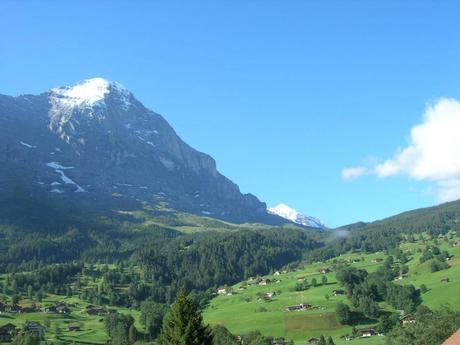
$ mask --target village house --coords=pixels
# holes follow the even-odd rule
[[[46,307],[44,311],[46,312],[44,313],[51,314],[55,314],[57,311],[55,306],[49,306],[51,307]]]
[[[289,343],[284,339],[286,338],[281,337],[279,338],[273,339],[272,342],[273,345],[286,345]]]
[[[302,303],[302,304],[292,306],[288,306],[286,309],[286,311],[299,311],[312,309],[314,307],[310,304],[306,303]]]
[[[345,295],[345,290],[341,289],[335,289],[332,291],[334,296],[340,296]]]
[[[37,322],[27,321],[25,326],[25,330],[29,332],[33,332],[37,334],[40,339],[43,339],[45,333],[45,329],[41,324]]]
[[[453,243],[453,247],[457,247],[460,246],[460,241],[456,241]]]
[[[227,292],[227,288],[223,287],[222,288],[218,288],[217,293],[220,295],[225,295]]]
[[[276,292],[267,292],[266,294],[265,292],[265,297],[270,299],[276,295]]]
[[[271,280],[269,279],[262,279],[258,284],[258,285],[263,286],[265,286],[271,283]]]
[[[371,327],[370,328],[358,329],[357,331],[357,335],[362,338],[367,338],[372,336],[375,335],[375,329]]]
[[[21,313],[32,313],[37,311],[37,308],[35,306],[31,306],[29,307],[22,307]]]
[[[68,331],[80,331],[81,327],[80,329],[80,326],[72,325],[74,326],[70,325],[72,326],[68,326]]]
[[[62,314],[70,314],[70,309],[65,305],[60,305],[56,307],[56,309],[57,313]]]
[[[397,280],[402,280],[407,278],[409,276],[406,274],[400,274],[399,276],[394,279]]]
[[[0,314],[5,311],[5,304],[2,302],[0,302]]]
[[[312,345],[317,345],[319,343],[319,339],[314,337],[309,337],[311,338],[307,339],[307,344]]]
[[[383,262],[383,259],[381,258],[376,258],[371,261],[374,263],[379,263]]]
[[[22,309],[24,309],[19,305],[7,305],[5,309],[6,312],[15,313],[22,313]]]
[[[104,307],[99,307],[91,305],[92,306],[87,306],[86,311],[88,315],[95,315],[102,316],[110,313],[112,312]]]
[[[409,314],[400,318],[401,325],[404,326],[408,324],[411,324],[416,322],[416,319],[414,315],[410,314]]]
[[[323,268],[318,271],[322,274],[326,274],[331,272],[333,271],[329,268]]]
[[[12,339],[16,331],[16,327],[14,324],[10,323],[9,323],[2,326],[0,326],[0,342],[10,342]]]
[[[441,282],[444,283],[449,283],[450,281],[451,280],[447,277],[445,277],[441,279]]]
[[[281,272],[277,271],[273,273],[274,276],[278,276],[281,275]]]

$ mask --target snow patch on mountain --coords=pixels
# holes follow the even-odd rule
[[[50,162],[46,163],[47,166],[53,169],[67,170],[68,169],[74,169],[74,167],[65,167],[60,164],[61,163],[56,162],[52,161],[54,162]]]
[[[21,145],[22,145],[28,148],[33,149],[37,147],[38,146],[34,146],[22,141],[19,141]]]
[[[130,100],[131,92],[123,86],[117,82],[109,81],[103,78],[98,77],[96,78],[88,79],[76,84],[77,85],[54,88],[50,90],[50,99],[60,106],[67,109],[72,108],[85,106],[90,107],[97,105],[105,105],[104,101],[107,94],[108,94],[113,90],[117,92],[125,110],[131,105]]]
[[[326,228],[324,224],[322,224],[320,220],[314,217],[304,215],[300,213],[288,206],[284,204],[280,204],[276,206],[267,209],[268,213],[276,215],[291,221],[297,224],[310,227],[323,229]]]
[[[77,188],[74,192],[80,193],[87,192],[87,191],[67,176],[65,174],[63,170],[74,169],[74,167],[65,167],[60,164],[56,162],[50,162],[45,164],[52,169],[61,176],[61,180],[65,183],[63,184],[68,184],[76,186]]]

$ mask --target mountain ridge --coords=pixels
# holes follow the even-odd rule
[[[296,224],[313,228],[326,229],[326,226],[317,218],[299,213],[299,212],[285,204],[281,203],[274,207],[268,208],[268,212],[275,215],[279,216],[292,222]]]
[[[88,202],[104,203],[120,205],[120,200],[141,204],[164,202],[179,210],[236,222],[262,222],[279,225],[283,220],[267,213],[265,204],[252,194],[242,194],[237,185],[218,171],[215,160],[207,154],[197,151],[182,140],[162,116],[145,107],[121,84],[100,78],[88,79],[73,86],[54,88],[38,95],[0,96],[0,124],[6,134],[0,140],[0,163],[4,166],[0,172],[0,180],[5,187],[12,183],[11,179],[19,179],[25,182],[32,194],[52,194],[55,199],[75,198],[76,193]]]

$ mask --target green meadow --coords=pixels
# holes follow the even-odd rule
[[[374,259],[384,259],[388,256],[383,253],[366,254],[362,253],[350,253],[323,263],[322,262],[306,265],[297,270],[276,276],[272,274],[263,278],[276,281],[266,286],[254,285],[248,285],[246,289],[241,288],[247,284],[243,282],[232,286],[233,296],[225,295],[214,297],[204,314],[205,321],[213,325],[218,324],[224,325],[235,334],[244,334],[254,330],[259,330],[266,336],[283,337],[294,340],[296,344],[305,344],[308,337],[317,337],[321,335],[332,336],[336,344],[384,344],[384,336],[375,336],[368,338],[360,338],[349,341],[339,338],[346,334],[351,334],[352,328],[341,325],[337,322],[335,312],[336,304],[340,301],[348,303],[346,296],[334,296],[333,290],[340,288],[335,277],[335,272],[320,274],[320,269],[332,266],[335,260],[349,260],[351,267],[364,268],[372,273],[381,264]],[[434,273],[430,272],[429,262],[419,264],[420,252],[427,244],[433,244],[433,241],[419,240],[413,243],[403,243],[400,248],[405,252],[410,253],[409,270],[408,277],[397,282],[401,284],[412,284],[418,288],[422,283],[428,287],[428,292],[422,295],[423,304],[435,309],[447,304],[456,309],[460,309],[460,247],[452,247],[450,239],[439,238],[437,246],[442,250],[446,250],[453,256],[449,262],[451,268]],[[297,281],[304,278],[311,282],[315,277],[319,285],[300,292],[294,291],[294,287]],[[299,311],[286,311],[286,307],[302,303],[308,303],[318,308],[313,310]],[[275,292],[275,296],[269,300],[260,299],[261,294]],[[327,277],[327,284],[320,286],[323,275]],[[447,283],[440,282],[444,277],[448,277],[451,281]],[[381,307],[391,310],[382,303]],[[366,327],[364,323],[356,328]]]
[[[376,336],[348,341],[340,337],[352,333],[352,328],[338,323],[335,313],[336,306],[339,301],[348,303],[346,296],[334,296],[333,290],[340,288],[336,280],[334,271],[324,274],[320,273],[321,269],[332,267],[338,261],[345,261],[358,268],[364,268],[370,272],[375,271],[382,263],[376,259],[384,260],[387,256],[384,252],[369,254],[357,252],[342,255],[329,261],[301,265],[296,269],[278,275],[272,274],[259,278],[271,279],[271,283],[265,286],[241,282],[231,287],[232,295],[223,295],[214,297],[204,312],[204,322],[214,325],[220,324],[225,326],[234,334],[245,334],[257,329],[267,336],[283,337],[294,340],[296,345],[300,344],[304,345],[309,337],[332,336],[336,344],[357,344],[380,345],[384,343],[384,336]],[[22,327],[28,321],[37,321],[46,327],[46,340],[74,342],[84,344],[105,344],[109,339],[104,328],[104,317],[87,315],[86,310],[88,303],[78,297],[82,290],[88,287],[94,287],[102,282],[96,277],[82,279],[80,289],[73,287],[74,294],[70,296],[48,294],[41,302],[35,302],[41,309],[62,302],[70,306],[71,313],[66,315],[58,314],[47,314],[42,311],[31,313],[10,314],[6,313],[0,314],[0,326],[9,323]],[[432,245],[436,243],[426,238],[412,243],[403,243],[399,248],[410,255],[408,277],[397,282],[400,284],[412,284],[418,288],[424,283],[429,290],[422,296],[423,304],[435,309],[447,304],[456,309],[460,309],[460,247],[452,247],[452,241],[456,239],[442,237],[436,240],[437,246],[442,250],[447,250],[452,257],[449,261],[451,268],[431,274],[429,261],[420,265],[421,250],[427,245]],[[139,310],[115,307],[118,312],[130,314],[136,319],[136,328],[142,332],[144,327],[139,323],[140,315]],[[294,291],[296,283],[306,278],[310,284],[314,278],[319,284],[304,291]],[[286,311],[286,307],[302,303],[311,304],[315,309],[303,311]],[[33,301],[24,299],[19,302],[23,306],[33,305]],[[80,331],[69,331],[67,326],[80,326]],[[274,293],[273,297],[269,299],[262,298],[265,293]],[[365,321],[356,328],[374,324]],[[451,280],[447,284],[440,281],[447,277]],[[327,284],[322,285],[322,277],[327,277]],[[12,297],[0,294],[0,300]],[[388,306],[382,304],[381,307],[391,311]],[[126,289],[127,286],[119,285],[118,289]],[[0,276],[0,281],[4,281],[6,276]],[[102,268],[95,265],[96,270]],[[108,268],[116,268],[113,264]]]

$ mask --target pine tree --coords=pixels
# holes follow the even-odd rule
[[[326,345],[335,345],[335,344],[331,336],[329,336],[327,340]]]
[[[129,342],[130,344],[134,344],[137,340],[138,334],[138,332],[134,324],[132,324],[129,329],[128,338],[129,338]]]
[[[326,342],[326,341],[323,335],[321,335],[318,342],[318,345],[327,345]]]
[[[202,316],[196,305],[193,303],[187,295],[185,288],[181,288],[177,295],[176,300],[172,306],[163,323],[163,328],[158,340],[158,345],[212,345],[212,338],[211,333],[207,326],[203,326]]]

